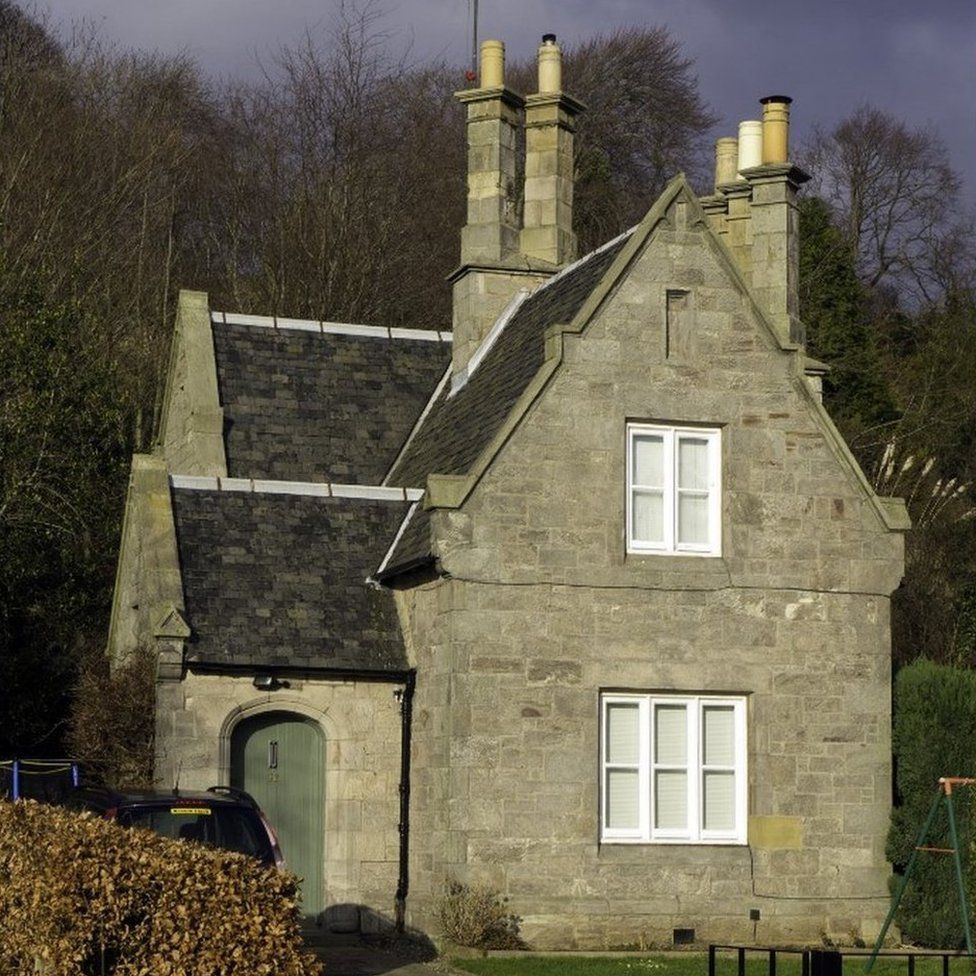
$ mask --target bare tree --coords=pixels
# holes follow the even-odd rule
[[[663,27],[641,28],[634,27],[595,37],[568,51],[566,73],[574,91],[589,107],[581,119],[577,149],[578,189],[577,225],[582,250],[596,246],[641,217],[672,176],[682,169],[695,181],[709,169],[704,137],[717,121],[699,94],[692,60],[684,56],[676,39]]]
[[[704,178],[710,165],[704,139],[717,120],[700,96],[692,60],[684,56],[678,42],[665,27],[632,27],[596,36],[566,50],[563,76],[566,90],[586,104],[586,111],[580,116],[575,143],[576,169],[574,220],[581,253],[598,246],[640,219],[671,177],[682,170],[694,181]],[[537,86],[535,61],[515,63],[508,73],[515,89],[530,93]]]
[[[226,93],[224,113],[233,130],[221,156],[208,219],[212,251],[223,264],[213,270],[229,287],[218,289],[218,299],[245,308],[318,318],[344,318],[393,324],[446,326],[450,322],[449,291],[443,279],[456,260],[457,232],[463,214],[463,153],[459,117],[450,95],[450,74],[442,65],[416,67],[390,56],[373,7],[357,11],[345,7],[328,46],[322,50],[309,35],[300,47],[284,49],[260,85],[234,87]]]
[[[855,257],[861,280],[871,289],[886,282],[910,287],[921,299],[932,300],[947,271],[944,260],[949,242],[963,233],[957,226],[960,180],[950,165],[945,146],[935,133],[926,129],[911,129],[892,115],[865,104],[831,130],[817,129],[803,159],[816,178],[813,190],[830,203],[843,230],[848,245]]]

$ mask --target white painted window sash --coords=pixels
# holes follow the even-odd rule
[[[721,554],[721,434],[717,428],[669,427],[646,424],[628,424],[626,444],[627,482],[626,515],[627,551],[635,553],[664,553],[706,556],[716,556]],[[705,440],[707,456],[707,478],[705,488],[685,488],[678,484],[678,456],[681,443],[687,440]],[[707,541],[703,543],[679,542],[679,504],[681,496],[707,498]],[[661,541],[636,539],[635,496],[650,493],[662,493],[663,529]],[[641,436],[658,437],[662,442],[663,485],[644,484],[635,480],[636,443]]]
[[[747,783],[746,704],[744,699],[703,697],[698,700],[698,724],[700,729],[704,730],[704,714],[707,707],[731,707],[733,714],[734,754],[732,765],[706,764],[704,752],[704,731],[700,735],[699,776],[701,803],[698,810],[700,828],[699,839],[704,842],[745,843],[747,832]],[[706,830],[704,826],[705,820],[704,800],[705,794],[704,782],[706,773],[711,771],[720,772],[731,772],[733,776],[733,827],[729,830]]]
[[[652,786],[651,803],[652,809],[648,835],[649,839],[656,841],[692,841],[696,840],[695,812],[698,808],[697,791],[698,773],[696,759],[698,755],[696,717],[696,703],[694,699],[667,696],[651,698],[649,702],[651,713],[651,732]],[[655,709],[666,706],[682,706],[685,711],[685,763],[681,765],[657,762],[656,724],[654,720]],[[683,771],[686,776],[686,795],[685,799],[686,819],[684,827],[661,828],[657,826],[656,791],[656,776],[658,772]]]
[[[649,818],[649,801],[650,797],[649,768],[650,764],[649,703],[646,696],[624,695],[607,695],[602,698],[600,711],[601,731],[601,832],[604,839],[621,840],[640,840],[647,836]],[[610,772],[617,768],[634,768],[628,764],[611,763],[607,756],[609,734],[608,730],[610,707],[615,704],[638,705],[638,737],[639,749],[636,767],[638,772],[638,824],[631,828],[612,827],[608,825],[609,811],[608,783]]]
[[[719,844],[745,844],[747,840],[747,715],[745,698],[738,697],[662,695],[614,693],[602,696],[600,707],[600,769],[601,841],[618,843]],[[616,769],[634,769],[634,763],[612,763],[608,760],[609,714],[613,704],[637,705],[638,711],[638,823],[631,827],[609,827],[608,773]],[[686,770],[686,800],[687,820],[684,828],[659,828],[655,826],[655,776],[658,771]],[[659,706],[681,706],[685,708],[686,761],[684,765],[656,761],[655,710]],[[705,830],[704,825],[705,774],[709,772],[729,773],[733,776],[734,820],[731,830]],[[733,719],[734,753],[732,765],[705,764],[704,720],[705,708],[731,708]]]

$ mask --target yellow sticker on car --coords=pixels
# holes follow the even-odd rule
[[[176,807],[174,808],[170,808],[170,813],[174,815],[211,815],[211,808],[195,807]]]

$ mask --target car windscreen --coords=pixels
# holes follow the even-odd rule
[[[168,838],[186,840],[248,855],[270,866],[275,862],[268,836],[256,812],[246,807],[196,805],[188,803],[181,805],[121,808],[116,819],[120,825],[148,829]]]

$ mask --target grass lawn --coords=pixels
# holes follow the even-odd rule
[[[682,952],[663,955],[649,954],[644,957],[604,957],[563,955],[478,958],[451,958],[452,967],[480,976],[704,976],[707,972],[707,953]],[[904,957],[878,957],[870,976],[908,976],[908,963]],[[776,976],[801,976],[801,955],[778,953],[776,961]],[[942,958],[915,958],[915,976],[942,976]],[[736,953],[723,951],[717,957],[716,976],[737,976]],[[749,952],[747,956],[747,976],[764,976],[769,971],[766,954]],[[862,976],[869,956],[844,958],[843,976]],[[970,976],[970,962],[967,957],[952,958],[950,965],[950,976]]]

